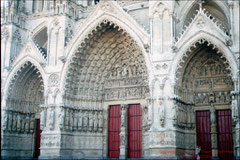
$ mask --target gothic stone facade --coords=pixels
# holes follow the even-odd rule
[[[239,158],[240,154],[239,81],[239,1],[228,0],[224,1],[211,0],[205,1],[170,1],[164,0],[152,1],[144,0],[138,1],[102,0],[98,1],[88,0],[47,0],[37,1],[33,0],[19,1],[1,1],[1,115],[1,158],[30,158],[34,156],[41,158],[108,158],[111,146],[109,116],[110,110],[113,105],[121,105],[121,114],[119,126],[119,157],[124,158],[128,157],[130,147],[127,117],[131,104],[137,104],[141,107],[140,122],[141,138],[138,145],[141,158],[194,158],[196,145],[201,144],[201,119],[206,112],[208,122],[204,125],[209,127],[208,138],[210,154],[213,158],[221,157],[222,152],[227,143],[234,157]],[[220,120],[222,111],[231,113],[224,117],[230,121],[225,129],[230,137],[225,145],[221,138],[222,130],[218,128],[224,124]],[[206,150],[206,145],[201,147]]]

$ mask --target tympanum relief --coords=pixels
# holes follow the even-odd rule
[[[146,70],[144,64],[140,63],[136,63],[134,60],[134,56],[130,56],[128,57],[124,57],[112,67],[109,73],[108,78],[105,83],[105,100],[110,100],[138,98],[145,98],[145,96],[149,91],[147,85],[147,79]]]
[[[185,69],[182,79],[182,86],[183,90],[187,91],[194,96],[192,101],[198,106],[201,105],[210,105],[209,98],[210,94],[212,94],[214,98],[212,103],[219,105],[231,105],[231,97],[230,93],[233,88],[233,82],[230,75],[230,70],[228,70],[228,66],[225,59],[219,56],[216,52],[208,47],[207,47],[194,56],[191,59]]]

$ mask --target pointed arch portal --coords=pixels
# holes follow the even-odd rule
[[[148,73],[143,53],[134,40],[125,32],[120,28],[114,24],[105,20],[92,31],[84,41],[79,46],[76,53],[72,56],[71,63],[69,64],[65,79],[63,100],[65,104],[79,109],[81,113],[84,117],[89,117],[89,125],[83,123],[83,128],[86,127],[85,131],[92,132],[95,131],[90,129],[90,117],[92,116],[93,112],[98,114],[106,114],[102,111],[106,107],[105,103],[110,103],[114,105],[119,104],[119,101],[129,101],[133,100],[138,102],[145,99],[149,93],[148,82]],[[113,125],[105,123],[105,127],[100,130],[100,134],[107,133],[106,129],[108,128],[108,146],[109,151],[108,155],[111,157],[119,157],[119,138],[117,134],[120,130],[116,125],[113,129]],[[111,120],[111,123],[120,122],[112,115],[116,112],[110,109],[110,112],[106,113]],[[132,158],[136,155],[139,157],[141,153],[141,146],[138,150],[138,154],[131,155]],[[141,124],[140,119],[138,119],[140,125]],[[135,146],[140,145],[136,143]]]
[[[86,38],[84,43],[81,44],[73,57],[68,69],[65,81],[65,89],[64,100],[68,103],[75,105],[80,105],[87,100],[94,100],[97,104],[104,99],[106,101],[124,99],[140,99],[145,98],[145,96],[149,91],[148,86],[147,71],[144,58],[141,51],[130,37],[116,26],[106,21],[97,27],[98,31],[93,31],[93,34]]]
[[[3,131],[2,140],[2,156],[9,156],[18,157],[22,156],[31,158],[33,157],[37,158],[40,154],[40,125],[39,121],[40,113],[39,105],[44,103],[44,95],[43,97],[44,88],[43,79],[38,69],[30,62],[28,61],[20,67],[12,78],[8,87],[8,91],[6,97],[6,106],[4,106],[2,113],[3,118],[2,127]]]
[[[194,109],[196,112],[196,132],[197,140],[196,144],[201,147],[201,152],[200,157],[203,158],[219,157],[221,159],[233,159],[233,140],[231,110],[231,93],[234,89],[234,84],[231,75],[231,71],[227,61],[216,48],[206,42],[201,43],[195,43],[196,47],[191,52],[187,52],[188,57],[184,57],[183,59],[185,63],[181,63],[177,73],[177,86],[175,90],[176,94],[181,97],[185,104],[194,104]],[[181,105],[178,110],[182,110]],[[228,141],[228,146],[225,142]]]

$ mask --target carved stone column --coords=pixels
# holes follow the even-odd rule
[[[213,159],[216,159],[218,157],[217,142],[217,131],[216,116],[216,110],[214,106],[213,105],[212,103],[211,105],[210,112],[211,128],[211,134],[212,150],[212,155]]]
[[[128,106],[127,104],[123,104],[122,106],[121,104],[121,124],[120,139],[120,159],[125,159],[127,156],[127,110]]]
[[[235,134],[233,137],[234,137],[234,143],[235,155],[236,159],[240,159],[240,119],[239,115],[240,109],[239,107],[240,103],[240,92],[238,91],[234,91],[231,93],[232,97],[232,118],[233,122],[232,123],[234,128]]]

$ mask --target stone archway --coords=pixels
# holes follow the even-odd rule
[[[188,130],[193,130],[195,126],[196,136],[196,144],[202,146],[202,158],[218,157],[221,159],[229,159],[233,158],[233,135],[232,128],[234,125],[232,121],[231,110],[235,110],[231,106],[232,101],[231,98],[231,93],[234,89],[234,84],[231,75],[230,65],[222,54],[212,45],[205,41],[202,40],[194,44],[196,48],[186,54],[189,56],[184,58],[182,63],[180,64],[182,67],[178,69],[177,78],[177,86],[175,89],[175,93],[180,97],[178,100],[178,126]],[[227,137],[228,144],[225,144],[226,138],[220,138],[224,136]],[[222,123],[224,121],[230,122],[228,124]],[[195,110],[196,114],[193,114]],[[221,129],[225,127],[225,130]]]
[[[98,29],[91,32],[85,40],[79,47],[73,57],[67,71],[65,81],[63,101],[66,105],[63,112],[65,113],[66,117],[62,130],[67,131],[73,131],[71,140],[78,139],[87,145],[78,145],[74,147],[83,150],[85,154],[92,156],[92,153],[85,153],[86,147],[95,146],[95,156],[106,155],[106,151],[107,135],[107,130],[108,104],[120,104],[123,102],[131,101],[138,102],[143,101],[149,93],[148,82],[148,75],[144,57],[142,52],[139,48],[134,40],[126,33],[116,25],[105,20],[96,27]],[[82,156],[73,150],[72,155],[75,156]],[[82,139],[81,135],[85,134],[87,138]],[[67,139],[70,137],[66,137],[62,139]],[[90,140],[94,138],[94,142]]]
[[[40,148],[40,140],[39,133],[36,133],[36,129],[40,127],[40,110],[39,105],[44,103],[44,98],[43,94],[44,90],[43,78],[39,71],[31,62],[27,61],[17,70],[8,85],[8,89],[5,96],[6,97],[5,104],[2,109],[2,158],[9,158],[16,157],[29,158],[38,157],[40,153],[39,146]]]

